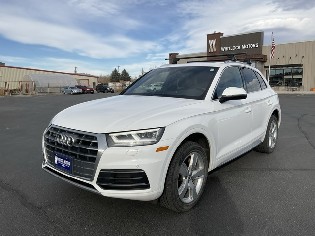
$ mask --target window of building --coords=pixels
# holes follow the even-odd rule
[[[302,66],[289,66],[287,67],[284,66],[276,68],[271,68],[270,73],[269,84],[272,86],[277,86],[296,87],[301,87],[302,85],[303,70]]]

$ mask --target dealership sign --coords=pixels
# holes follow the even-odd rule
[[[246,53],[250,55],[253,54],[262,54],[263,36],[263,32],[256,32],[254,33],[250,33],[246,34],[223,37],[223,33],[216,33],[207,35],[207,52],[209,56],[213,55],[228,54]]]
[[[226,47],[224,46],[222,47],[221,45],[221,52],[232,51],[246,49],[254,48],[258,48],[259,46],[259,44],[257,43],[253,43],[255,44],[251,44],[235,45]]]

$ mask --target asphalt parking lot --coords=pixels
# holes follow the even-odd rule
[[[0,97],[0,235],[146,235],[315,235],[315,95],[279,95],[282,108],[282,124],[279,131],[278,145],[274,153],[267,155],[252,151],[209,174],[206,190],[199,204],[190,212],[178,214],[151,203],[108,198],[82,190],[50,175],[41,169],[41,134],[56,113],[73,104],[112,95],[106,94],[85,95],[57,95],[22,97]]]

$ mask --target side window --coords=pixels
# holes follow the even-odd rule
[[[262,89],[266,89],[267,87],[267,86],[264,79],[263,78],[260,74],[261,73],[259,73],[255,71],[254,71],[260,83]]]
[[[239,68],[237,67],[227,67],[223,72],[220,79],[216,89],[215,92],[213,99],[217,99],[222,96],[223,91],[227,88],[230,87],[235,87],[242,88],[244,87]]]
[[[247,92],[249,93],[252,92],[259,91],[261,90],[260,83],[253,70],[252,70],[248,68],[244,67],[245,68],[242,68],[243,75],[245,83],[247,88]]]

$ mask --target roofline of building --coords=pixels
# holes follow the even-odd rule
[[[277,43],[275,42],[276,47],[278,45],[282,45],[293,44],[304,43],[315,42],[315,40],[309,40],[305,41],[301,41],[291,42],[281,43]],[[267,47],[271,47],[271,41],[270,44],[264,45],[263,46]]]
[[[0,65],[0,67],[12,68],[19,69],[31,70],[35,71],[50,72],[60,74],[66,74],[68,75],[83,76],[96,78],[100,78],[97,76],[89,75],[85,74],[71,73],[64,72],[54,71],[49,70],[37,69],[32,68],[18,67],[14,66]]]

